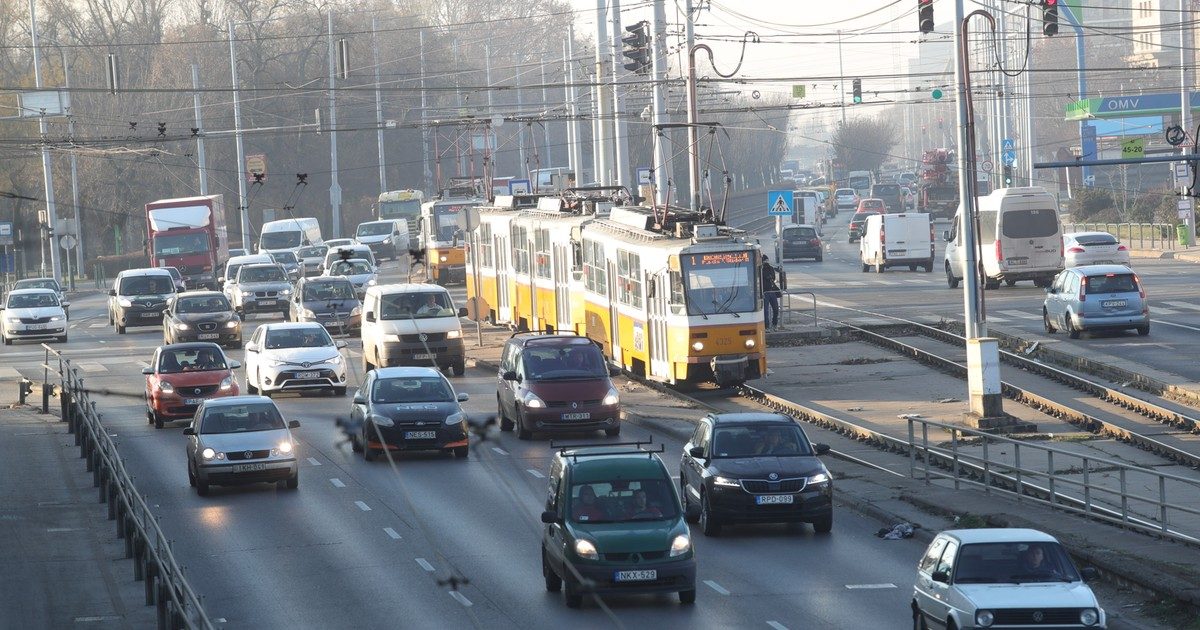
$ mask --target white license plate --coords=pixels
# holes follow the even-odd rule
[[[794,496],[789,494],[783,495],[764,495],[756,496],[756,504],[761,505],[788,504],[794,503]]]
[[[201,340],[218,339],[220,335],[217,333],[202,333],[197,335],[197,339]]]
[[[150,312],[152,313],[142,313],[141,316],[143,318],[149,318],[160,317],[162,313],[156,313]]]
[[[46,329],[46,324],[33,324],[26,327],[27,330],[42,330]]]
[[[1025,265],[1029,262],[1027,258],[1010,258],[1006,260],[1009,266],[1018,266]]]
[[[246,472],[251,472],[262,471],[266,469],[266,465],[263,463],[257,463],[253,464],[249,464],[235,465],[231,467],[233,473]]]
[[[578,413],[568,413],[562,414],[561,419],[564,420],[587,420],[591,418],[591,414],[587,412],[580,412]]]
[[[184,401],[186,405],[198,405],[204,402],[206,400],[203,398],[188,398]]]
[[[646,581],[652,581],[657,579],[657,570],[629,570],[627,571],[616,571],[614,577],[614,581],[619,582]]]
[[[405,440],[428,439],[434,439],[436,436],[436,431],[409,431],[404,434]]]
[[[427,360],[436,358],[436,353],[420,353],[418,354],[414,354],[413,357],[416,360]]]
[[[256,303],[260,306],[275,306],[277,301],[275,300],[261,300]]]
[[[1123,307],[1127,306],[1127,300],[1106,300],[1101,302],[1101,306],[1104,308],[1116,308]]]
[[[312,371],[310,372],[297,372],[295,377],[299,379],[312,379],[319,378],[321,372]]]

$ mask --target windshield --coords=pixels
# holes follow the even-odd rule
[[[333,264],[331,268],[331,275],[357,275],[374,273],[370,264],[362,260],[352,260],[350,261],[339,261]]]
[[[58,299],[56,295],[51,293],[37,293],[33,294],[10,294],[8,298],[7,308],[11,309],[20,308],[28,308],[51,307],[59,305]]]
[[[838,189],[835,193],[835,197],[852,197],[856,195],[856,191],[852,189]]]
[[[412,199],[408,200],[379,202],[379,213],[381,218],[405,218],[416,217],[420,215],[421,205],[421,199]]]
[[[538,345],[527,345],[521,355],[523,363],[524,375],[528,380],[537,381],[606,378],[607,372],[600,350],[594,343],[586,342],[557,347],[542,347]]]
[[[357,227],[356,236],[373,236],[390,234],[393,230],[394,225],[390,222],[378,222],[374,223],[369,223],[361,224]]]
[[[1006,543],[981,543],[962,545],[954,569],[953,582],[958,583],[979,583],[983,584],[1004,583],[1014,584],[1032,582],[1071,582],[1080,580],[1078,573],[1066,553],[1059,544],[1047,542],[1029,543],[1010,542]]]
[[[469,206],[461,204],[447,204],[443,205],[435,204],[433,210],[436,220],[437,240],[442,241],[453,241],[456,233],[459,231],[459,216],[462,210]]]
[[[172,293],[174,289],[174,282],[169,276],[157,275],[150,276],[131,276],[121,279],[119,294],[125,296],[159,295]]]
[[[810,456],[814,453],[807,439],[799,427],[792,425],[740,426],[718,427],[714,432],[712,453],[716,458],[738,458],[768,456]]]
[[[209,251],[208,234],[201,232],[180,234],[157,234],[153,236],[154,252],[156,256],[174,256],[198,253],[204,253]]]
[[[859,176],[849,178],[848,183],[849,187],[856,189],[864,189],[869,188],[870,182],[869,177]]]
[[[403,378],[389,378],[377,380],[372,389],[372,402],[388,404],[410,403],[446,402],[455,400],[454,394],[445,379],[440,377],[407,377]]]
[[[355,292],[352,284],[347,281],[339,281],[337,282],[312,282],[305,284],[302,299],[305,301],[318,301],[349,300],[356,299]]]
[[[238,283],[279,282],[286,282],[287,278],[286,274],[280,267],[273,265],[268,266],[248,266],[240,269],[238,275]]]
[[[288,249],[300,246],[302,239],[302,232],[298,231],[290,231],[268,232],[261,234],[260,243],[260,248],[265,250],[284,249]]]
[[[872,188],[872,194],[880,196],[897,196],[900,192],[900,186],[893,184],[884,184],[882,185],[877,185]]]
[[[274,252],[270,254],[272,258],[276,263],[283,264],[288,264],[295,265],[299,263],[295,253],[291,251],[285,251],[283,252]]]
[[[311,246],[298,249],[296,253],[297,257],[302,258],[323,258],[327,252],[327,247],[321,246]]]
[[[750,312],[756,310],[756,271],[749,251],[719,253],[687,254],[680,256],[685,285],[687,310],[689,315],[705,315]]]
[[[272,403],[253,403],[242,405],[224,405],[206,410],[198,429],[199,434],[223,434],[284,429],[285,424],[277,408]]]
[[[226,297],[222,295],[213,295],[211,296],[177,298],[175,309],[176,313],[186,314],[209,313],[228,312],[232,310]]]
[[[1137,282],[1132,274],[1106,274],[1108,275],[1087,276],[1086,294],[1121,293],[1129,293],[1138,292],[1138,287]]]
[[[13,290],[22,289],[44,288],[59,292],[60,288],[57,282],[52,279],[29,279],[17,281],[13,286]]]
[[[665,479],[646,479],[642,480],[621,480],[571,485],[569,518],[575,522],[598,523],[611,523],[654,520],[668,520],[677,518],[679,507],[669,481]]]
[[[411,292],[409,293],[394,293],[381,296],[380,318],[386,320],[451,316],[455,315],[449,296],[446,292]]]
[[[162,374],[203,371],[226,370],[227,366],[223,352],[214,347],[174,349],[166,348],[160,353],[158,372]]]
[[[309,326],[300,328],[271,329],[266,332],[265,349],[313,348],[317,347],[334,346],[333,342],[323,327],[315,326]]]

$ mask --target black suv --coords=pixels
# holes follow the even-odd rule
[[[211,341],[229,348],[242,348],[242,322],[225,295],[215,291],[192,291],[178,294],[168,300],[163,316],[163,344],[170,344],[193,341]]]
[[[683,451],[680,480],[683,505],[690,521],[698,521],[705,536],[718,535],[724,523],[785,523],[810,522],[817,533],[828,533],[832,527],[832,479],[828,470],[816,456],[830,451],[828,445],[811,443],[801,427],[790,416],[770,413],[728,413],[708,415],[701,419]]]

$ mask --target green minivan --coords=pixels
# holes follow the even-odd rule
[[[657,451],[644,448],[648,442],[558,447],[551,466],[543,523],[541,558],[546,588],[553,593],[564,589],[567,606],[580,607],[584,594],[645,593],[677,592],[681,603],[692,604],[696,596],[696,565],[688,528],[674,484]]]

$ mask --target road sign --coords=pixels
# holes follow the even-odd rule
[[[931,92],[931,97],[935,100],[940,100],[943,96],[943,91],[940,89],[933,89]]]
[[[1177,162],[1172,164],[1173,184],[1173,188],[1183,188],[1188,186],[1191,182],[1191,175],[1187,162]]]
[[[1004,138],[1002,141],[1002,151],[1011,151],[1015,150],[1015,144],[1012,138]]]
[[[805,98],[806,94],[806,89],[804,85],[792,85],[792,97],[795,98],[801,99]]]
[[[1009,149],[1005,149],[1002,154],[1002,159],[1003,163],[1007,166],[1013,166],[1016,161],[1016,155],[1015,150]]]
[[[6,221],[4,222],[0,222],[0,246],[9,246],[14,244],[14,229],[13,222]]]
[[[1173,125],[1165,131],[1166,141],[1172,146],[1178,146],[1184,143],[1186,139],[1186,133],[1182,127],[1178,125]]]
[[[1145,140],[1141,138],[1135,138],[1126,140],[1121,143],[1122,158],[1143,158],[1145,155]]]
[[[59,243],[62,248],[66,250],[71,250],[77,245],[77,241],[76,237],[68,234],[59,237]]]
[[[265,154],[246,155],[246,169],[248,182],[265,181],[266,177],[266,158]]]
[[[531,181],[528,179],[511,179],[508,183],[509,194],[513,195],[524,194],[530,194],[532,189]]]
[[[793,191],[789,190],[781,191],[769,191],[767,208],[769,216],[793,216]]]
[[[636,171],[637,181],[639,186],[644,186],[651,185],[651,172],[649,167],[637,167]]]
[[[993,169],[993,163],[990,161],[983,161],[981,164],[981,169],[985,172],[990,173]]]

